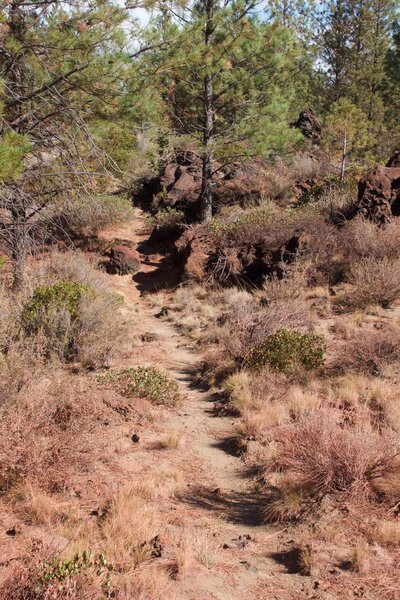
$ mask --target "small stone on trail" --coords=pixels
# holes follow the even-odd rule
[[[159,336],[155,333],[151,332],[146,332],[140,336],[141,341],[148,343],[157,340]]]

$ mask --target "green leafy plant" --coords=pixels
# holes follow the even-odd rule
[[[177,382],[170,378],[155,367],[138,367],[122,370],[124,371],[108,373],[100,379],[104,381],[114,382],[119,392],[126,396],[136,396],[146,398],[156,404],[161,405],[174,406],[181,400]]]
[[[303,334],[299,332],[282,328],[269,335],[259,344],[253,349],[248,360],[249,367],[255,370],[260,370],[268,365],[279,372],[291,373],[298,367],[302,367],[307,370],[313,370],[318,368],[323,364],[325,353],[325,346],[324,339],[320,336],[310,333]]]
[[[116,312],[121,304],[120,299],[100,288],[85,283],[73,281],[59,281],[52,284],[36,288],[22,311],[22,333],[32,339],[37,351],[46,359],[50,359],[54,356],[66,362],[77,361],[87,368],[103,366],[113,348],[120,331],[120,325],[116,318]]]
[[[84,551],[81,553],[76,553],[72,559],[68,560],[54,560],[43,563],[41,572],[39,574],[39,584],[43,589],[56,582],[59,591],[71,591],[75,590],[76,586],[75,578],[83,572],[93,572],[96,576],[101,578],[101,587],[107,598],[111,597],[112,589],[111,574],[113,570],[113,565],[109,564],[103,554],[92,555],[90,552]]]
[[[86,294],[94,296],[96,292],[94,289],[87,285],[75,282],[58,282],[48,286],[42,286],[37,288],[28,302],[23,315],[23,321],[25,329],[29,332],[33,332],[39,329],[51,314],[64,311],[69,313],[71,319],[76,319],[80,300]]]
[[[176,226],[182,224],[184,221],[184,211],[176,209],[172,207],[168,207],[158,211],[156,215],[150,217],[149,222],[150,226],[155,227],[162,229],[172,229]]]

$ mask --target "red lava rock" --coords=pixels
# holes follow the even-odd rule
[[[139,254],[135,249],[128,246],[120,245],[112,247],[108,252],[105,253],[109,260],[105,265],[107,272],[120,275],[133,274],[137,273],[140,269],[140,258]]]
[[[389,161],[387,167],[380,165],[360,179],[358,186],[358,212],[377,223],[384,224],[390,221],[392,217],[400,215],[400,154],[398,151]]]

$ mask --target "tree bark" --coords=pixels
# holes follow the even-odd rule
[[[202,184],[200,196],[200,201],[199,216],[200,222],[206,222],[212,219],[212,203],[213,199],[212,186],[213,169],[212,165],[213,161],[213,152],[212,152],[214,128],[213,93],[213,84],[211,74],[206,74],[204,78],[204,90],[203,94],[204,110],[203,139],[202,174]],[[211,45],[213,32],[213,6],[214,0],[205,0],[205,6],[206,22],[204,32],[206,47]]]
[[[11,256],[13,267],[13,281],[12,286],[14,290],[20,289],[23,283],[24,279],[26,265],[27,233],[27,217],[25,208],[16,198],[10,211],[12,222],[10,230],[11,238]]]
[[[342,155],[340,173],[340,185],[343,186],[345,174],[346,167],[347,149],[347,130],[345,130],[343,142]]]

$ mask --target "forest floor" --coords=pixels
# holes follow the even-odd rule
[[[168,256],[149,246],[144,213],[138,208],[134,222],[105,232],[107,238],[126,240],[134,244],[141,255],[142,269],[136,276],[109,276],[112,289],[124,297],[123,311],[128,331],[118,357],[111,365],[112,369],[151,365],[158,367],[179,382],[184,401],[176,409],[160,410],[160,419],[151,427],[138,425],[137,432],[141,441],[122,457],[123,467],[134,477],[142,477],[148,480],[162,472],[175,472],[179,481],[178,490],[173,496],[157,500],[159,513],[163,515],[164,531],[161,535],[164,556],[168,554],[168,537],[179,526],[179,534],[188,539],[180,541],[183,554],[188,547],[185,563],[185,575],[176,579],[171,597],[186,600],[260,600],[272,598],[331,598],[326,589],[322,597],[317,591],[318,582],[311,577],[301,575],[296,568],[296,558],[288,529],[263,524],[260,497],[256,492],[254,474],[250,473],[234,446],[234,417],[215,415],[213,393],[203,387],[196,376],[201,357],[188,338],[167,321],[163,312],[151,299],[163,287],[168,297],[168,283],[174,283],[176,273]],[[172,440],[162,452],[156,441],[164,437]],[[164,600],[171,600],[168,592]],[[191,553],[198,559],[192,560]]]

